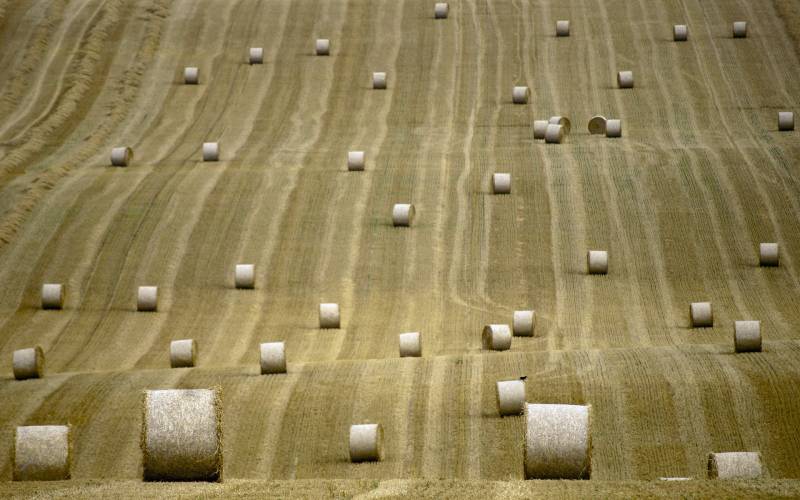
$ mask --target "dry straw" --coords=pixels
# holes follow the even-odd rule
[[[485,326],[482,333],[482,349],[489,350],[501,351],[510,349],[512,341],[512,335],[511,330],[508,325],[502,324],[491,324]]]
[[[762,341],[760,327],[760,321],[756,320],[746,320],[744,321],[735,321],[734,328],[734,344],[736,352],[760,352],[762,349]]]
[[[688,37],[688,29],[687,25],[679,25],[673,25],[673,33],[674,41],[687,41]]]
[[[373,85],[373,89],[387,89],[387,72],[374,72],[372,77]]]
[[[565,131],[563,125],[548,124],[545,133],[545,142],[551,144],[558,144],[562,142],[564,138]]]
[[[134,156],[133,151],[130,147],[116,147],[112,148],[111,155],[111,166],[117,166],[124,167],[128,166],[130,162],[132,162]]]
[[[601,115],[595,115],[589,120],[588,125],[588,129],[591,135],[605,135],[606,131],[606,118]]]
[[[330,49],[331,43],[329,39],[317,39],[315,43],[315,49],[316,55],[321,56],[326,56],[330,55]]]
[[[411,225],[415,215],[415,209],[413,204],[396,204],[393,206],[392,217],[393,225],[397,227],[407,227]]]
[[[498,412],[502,416],[520,415],[524,413],[525,401],[526,396],[524,380],[518,379],[512,380],[498,381],[496,384],[496,391]]]
[[[214,161],[218,161],[220,154],[220,148],[218,142],[204,142],[202,148],[202,159],[207,162]]]
[[[145,481],[221,481],[223,469],[222,411],[219,390],[202,389],[174,390],[149,390],[144,392],[143,405],[143,421],[141,437],[144,471],[143,475]]]
[[[365,151],[349,151],[347,155],[347,166],[349,171],[363,171],[365,168]]]
[[[335,303],[321,303],[319,306],[319,320],[320,328],[325,329],[336,329],[340,328],[340,314],[339,305]]]
[[[263,64],[263,48],[259,47],[253,47],[249,49],[249,64],[253,65],[254,64]]]
[[[556,36],[561,37],[566,37],[570,35],[570,20],[558,20],[556,23]]]
[[[352,462],[376,461],[380,461],[384,458],[383,441],[383,429],[381,424],[356,424],[350,426],[349,441],[350,458]]]
[[[400,357],[421,357],[422,355],[421,336],[419,332],[408,332],[399,334],[399,347]]]
[[[525,404],[526,420],[524,466],[526,479],[589,479],[591,472],[591,444],[590,419],[591,407],[587,405],[551,404]]]
[[[567,117],[563,116],[551,116],[548,120],[548,124],[561,125],[563,128],[565,135],[570,133],[571,129],[571,122]]]
[[[531,310],[518,310],[513,312],[513,324],[512,322],[514,336],[523,336],[528,337],[533,336],[535,324],[535,311]]]
[[[613,138],[617,138],[622,137],[622,127],[620,119],[606,119],[606,137]]]
[[[12,366],[15,379],[20,380],[35,378],[39,378],[43,376],[44,366],[44,355],[41,346],[34,346],[36,347],[14,350],[12,357]]]
[[[733,23],[732,29],[734,38],[747,38],[747,23],[744,21],[738,21]]]
[[[760,266],[770,267],[773,266],[779,266],[779,248],[778,243],[760,243],[759,248],[759,260]]]
[[[533,123],[533,133],[534,139],[545,139],[546,132],[548,124],[549,124],[547,120],[535,120]]]
[[[710,453],[708,459],[708,477],[711,479],[757,479],[761,478],[763,473],[760,455],[758,452],[724,452],[720,453]]]
[[[511,194],[511,173],[495,173],[492,177],[492,190],[494,194]]]
[[[17,481],[35,481],[68,480],[71,474],[72,446],[69,426],[59,425],[43,425],[39,426],[22,426],[16,427],[12,452],[12,480]]]
[[[794,131],[794,116],[793,112],[787,111],[779,111],[778,114],[778,125],[779,131]]]
[[[515,104],[527,104],[529,99],[530,93],[530,89],[526,86],[514,86],[512,92],[512,102]]]
[[[65,286],[61,284],[45,284],[42,286],[41,299],[43,309],[62,309],[65,298]]]
[[[197,354],[197,347],[196,342],[192,339],[184,339],[180,340],[171,341],[170,348],[170,363],[172,368],[183,368],[196,366],[195,365]]]
[[[237,264],[235,267],[235,287],[239,289],[253,289],[255,282],[254,264]]]
[[[713,327],[713,314],[711,302],[696,302],[690,304],[690,318],[692,327]]]
[[[634,79],[632,71],[627,70],[625,71],[619,71],[617,75],[617,80],[619,88],[623,89],[632,88],[634,87]]]
[[[199,69],[196,67],[186,67],[184,70],[184,80],[185,84],[190,84],[195,85],[199,83]]]
[[[158,286],[138,286],[137,303],[137,311],[157,311],[158,293]]]
[[[591,250],[587,252],[587,268],[588,274],[608,274],[608,252],[600,250]]]
[[[261,374],[275,374],[286,373],[286,369],[285,346],[284,342],[270,342],[260,344],[260,360]]]
[[[442,2],[436,2],[434,9],[434,19],[447,19],[449,12],[449,7],[448,3]]]

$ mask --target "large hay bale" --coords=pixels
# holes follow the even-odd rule
[[[111,165],[114,166],[126,167],[133,159],[133,152],[132,148],[128,147],[116,147],[112,148],[111,155]]]
[[[548,124],[545,133],[545,142],[551,144],[559,144],[563,141],[565,132],[563,126],[561,125]]]
[[[548,124],[558,125],[562,125],[563,129],[565,135],[570,133],[571,129],[571,121],[567,117],[558,115],[556,116],[551,116],[548,120]]]
[[[500,416],[520,415],[524,413],[525,402],[526,396],[524,380],[518,379],[499,381],[496,384],[497,405]]]
[[[747,38],[747,23],[744,21],[738,21],[733,23],[732,29],[733,33],[733,38]]]
[[[261,374],[273,374],[286,373],[285,342],[269,342],[260,344],[260,360]]]
[[[533,133],[534,139],[545,139],[546,131],[547,127],[549,123],[547,120],[534,120],[533,125]]]
[[[255,281],[254,264],[237,264],[235,267],[235,288],[240,289],[253,289]]]
[[[373,72],[373,79],[372,77],[373,85],[373,89],[387,89],[387,72]]]
[[[617,138],[622,137],[622,127],[620,119],[606,119],[606,137],[611,138]]]
[[[587,252],[587,270],[588,274],[608,274],[608,252],[600,250],[591,250]]]
[[[38,346],[16,350],[12,354],[12,367],[15,380],[21,380],[35,378],[39,378],[43,376],[44,368],[44,356],[42,348]]]
[[[315,51],[316,55],[321,56],[330,56],[330,51],[331,43],[329,39],[317,39],[315,43]]]
[[[556,23],[556,37],[568,37],[570,34],[570,20],[558,20]]]
[[[61,284],[43,284],[41,293],[42,309],[55,309],[59,310],[63,308],[65,297],[65,286]]]
[[[512,341],[512,335],[511,330],[508,325],[502,324],[491,324],[485,326],[482,333],[482,349],[489,350],[501,351],[510,349]]]
[[[735,321],[734,330],[734,340],[735,352],[760,352],[762,349],[762,341],[760,327],[760,321],[756,320],[746,320],[744,321]]]
[[[513,320],[512,324],[514,336],[521,336],[530,337],[534,335],[535,319],[535,311],[531,310],[518,310],[513,312]]]
[[[779,111],[778,114],[778,125],[779,131],[793,131],[795,127],[794,122],[794,116],[793,112],[785,111]]]
[[[674,41],[687,41],[688,37],[688,26],[683,24],[679,25],[673,25],[673,33]]]
[[[204,162],[218,161],[220,154],[220,148],[218,142],[204,142],[202,148],[202,158]]]
[[[197,347],[196,342],[192,339],[183,339],[181,340],[176,340],[171,342],[170,347],[170,360],[171,368],[175,368],[194,367],[195,365],[197,354]]]
[[[185,84],[197,85],[199,82],[199,69],[196,67],[186,67],[184,70],[184,80]]]
[[[775,266],[779,266],[779,248],[778,243],[760,243],[759,248],[759,262],[760,266],[768,267]]]
[[[340,328],[340,314],[339,305],[335,303],[321,303],[319,306],[319,320],[320,328],[325,329],[336,329]]]
[[[434,9],[434,19],[447,19],[449,12],[449,7],[448,3],[442,2],[436,2]]]
[[[632,88],[634,87],[634,81],[633,72],[628,70],[623,71],[619,71],[617,76],[617,80],[619,88],[623,89]]]
[[[588,129],[591,135],[596,135],[598,134],[603,135],[606,133],[606,118],[601,115],[595,115],[589,120],[588,125]]]
[[[713,327],[713,314],[711,302],[696,302],[690,304],[690,322],[692,327]]]
[[[157,311],[158,293],[158,286],[138,286],[137,301],[137,311]]]
[[[393,206],[392,217],[393,225],[396,227],[410,227],[415,215],[415,208],[413,204],[396,204]]]
[[[347,157],[347,166],[349,171],[363,171],[365,168],[365,151],[349,151]]]
[[[399,334],[399,345],[400,357],[422,357],[421,336],[419,332],[408,332]]]
[[[492,190],[494,194],[511,194],[511,173],[495,173],[492,177]]]
[[[591,474],[591,455],[590,406],[565,404],[525,404],[526,421],[524,465],[526,479],[589,479]]]
[[[253,65],[256,64],[263,64],[263,48],[259,47],[253,47],[249,49],[249,64]]]
[[[35,481],[68,480],[71,474],[72,446],[69,426],[61,425],[39,425],[35,426],[22,426],[16,427],[12,451],[12,480],[17,481]]]
[[[757,479],[761,478],[763,473],[760,455],[758,452],[727,452],[715,453],[711,452],[708,458],[708,475],[709,479]]]
[[[376,461],[380,461],[384,458],[383,441],[383,429],[381,424],[355,424],[350,426],[349,441],[349,446],[351,462]]]
[[[514,86],[512,92],[512,102],[515,104],[527,104],[530,96],[530,89],[526,86]]]
[[[202,389],[172,390],[149,390],[144,392],[141,446],[143,457],[143,475],[145,481],[221,481],[223,472],[222,410],[219,390]]]

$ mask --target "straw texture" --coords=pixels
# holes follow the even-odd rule
[[[72,446],[69,426],[59,425],[44,425],[40,426],[18,426],[15,431],[12,452],[12,476],[14,481],[35,481],[68,480],[71,474]]]
[[[261,374],[275,374],[286,373],[285,342],[269,342],[260,344],[260,362]]]
[[[524,466],[526,479],[589,479],[591,474],[591,457],[590,406],[561,404],[525,404],[526,421]]]
[[[588,125],[588,129],[591,135],[596,135],[598,134],[603,135],[606,133],[606,118],[601,115],[595,115],[589,120]]]
[[[763,473],[760,455],[758,452],[723,452],[719,453],[710,453],[708,459],[708,475],[709,479],[758,479],[762,477]]]
[[[197,347],[196,342],[192,339],[183,339],[181,340],[176,340],[171,342],[170,347],[170,363],[172,368],[177,368],[194,367],[195,365],[197,354]]]
[[[61,284],[44,284],[42,288],[41,299],[42,297],[42,309],[62,309],[65,298],[65,287]]]
[[[735,321],[734,328],[734,344],[736,352],[760,352],[762,349],[762,341],[760,327],[760,321],[756,320],[747,320],[745,321]]]
[[[525,401],[526,396],[524,380],[516,379],[514,380],[498,381],[496,384],[496,391],[498,412],[502,416],[520,415],[524,413]]]
[[[158,295],[158,287],[154,286],[138,286],[137,301],[137,311],[148,311],[153,312],[157,311]]]
[[[502,324],[491,324],[485,326],[482,333],[482,349],[489,350],[501,351],[510,349],[512,341],[512,335],[511,330],[508,325]]]
[[[383,429],[381,424],[356,424],[350,426],[349,441],[350,458],[352,462],[375,461],[380,461],[384,458],[383,441]]]
[[[325,329],[336,329],[340,328],[340,314],[339,305],[335,303],[321,303],[319,306],[319,320],[320,328]]]
[[[421,357],[422,355],[421,336],[419,332],[407,332],[399,335],[399,347],[400,357]]]
[[[44,368],[44,355],[41,346],[34,346],[36,347],[15,350],[12,355],[12,366],[15,379],[20,380],[35,378],[39,378],[43,376]]]
[[[519,336],[530,337],[534,335],[535,319],[535,311],[531,310],[519,310],[513,312],[513,324],[512,322],[514,336]]]
[[[239,289],[253,289],[255,282],[254,264],[237,264],[235,267],[235,287]]]
[[[112,148],[111,157],[111,162],[112,166],[118,166],[123,167],[128,166],[133,159],[133,150],[129,147],[116,147]]]
[[[713,314],[711,302],[697,302],[690,304],[690,318],[692,327],[713,327]]]
[[[561,125],[565,135],[570,133],[571,129],[571,121],[567,117],[563,116],[551,116],[548,120],[548,124]]]

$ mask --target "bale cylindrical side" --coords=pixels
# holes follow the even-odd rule
[[[442,2],[435,3],[434,14],[434,19],[447,19],[449,12],[449,7],[448,3]]]
[[[34,346],[36,347],[14,350],[12,357],[12,366],[15,379],[20,380],[43,377],[44,371],[44,355],[41,346]]]
[[[157,311],[158,293],[158,286],[141,286],[138,288],[137,301],[137,311]]]
[[[628,70],[623,71],[619,71],[617,76],[617,80],[619,88],[625,89],[634,87],[634,81],[633,72]]]
[[[325,329],[336,329],[340,328],[340,314],[339,305],[335,303],[321,303],[319,306],[319,320],[320,328]]]
[[[744,321],[735,321],[734,330],[734,340],[735,352],[760,352],[762,349],[762,341],[760,327],[760,321],[756,320],[746,320]]]
[[[606,118],[601,115],[595,115],[589,120],[588,125],[588,129],[591,135],[596,135],[598,134],[603,135],[606,133]]]
[[[674,41],[688,41],[688,25],[674,25],[673,29],[673,33]]]
[[[43,284],[41,295],[43,309],[62,309],[65,298],[65,286],[61,284]]]
[[[608,274],[608,252],[599,250],[591,250],[587,252],[587,270],[588,274]]]
[[[407,332],[399,335],[399,347],[400,357],[421,357],[422,355],[421,336],[419,332]]]
[[[363,171],[365,168],[365,151],[349,151],[347,157],[347,166],[349,171]]]
[[[218,142],[204,142],[202,148],[202,157],[203,161],[218,161],[220,154],[220,148]]]
[[[17,481],[36,481],[69,480],[71,475],[72,447],[69,425],[38,425],[36,426],[18,426],[15,430],[11,459],[12,463],[12,480]]]
[[[373,89],[387,89],[387,72],[373,72]]]
[[[607,119],[606,122],[606,137],[613,138],[617,138],[622,137],[622,127],[620,119]]]
[[[512,341],[512,332],[508,325],[502,324],[491,324],[485,326],[482,333],[482,349],[489,350],[501,351],[510,349]]]
[[[192,339],[183,339],[181,340],[176,340],[171,342],[170,347],[170,360],[171,368],[195,367],[197,352],[197,347],[196,342]]]
[[[794,123],[794,116],[793,112],[785,111],[779,111],[778,114],[778,125],[779,131],[793,131],[795,126]]]
[[[719,453],[710,453],[708,459],[708,477],[711,479],[757,479],[761,478],[763,473],[760,455],[758,452],[723,452]]]
[[[589,479],[591,474],[591,440],[590,419],[591,407],[587,405],[551,404],[525,404],[526,422],[524,457],[525,479]]]
[[[511,194],[511,173],[495,173],[492,177],[492,190],[494,194]]]
[[[406,227],[411,226],[415,213],[415,208],[413,204],[394,204],[392,214],[393,225],[397,227]]]
[[[111,165],[114,166],[126,167],[133,159],[133,152],[132,148],[128,147],[116,147],[112,148],[111,155]]]
[[[545,142],[551,144],[558,144],[562,142],[564,138],[564,127],[561,125],[548,124],[546,129],[545,136]]]
[[[381,424],[356,424],[350,426],[349,443],[350,457],[351,462],[380,461],[384,458],[383,441],[383,429]]]
[[[199,83],[199,69],[196,67],[186,67],[184,70],[184,80],[185,84],[189,84],[196,85]]]
[[[528,337],[533,336],[535,324],[535,311],[531,310],[518,310],[513,312],[513,322],[512,324],[514,336],[524,336]]]
[[[249,64],[253,65],[256,64],[263,64],[263,48],[259,47],[253,47],[249,49]]]
[[[759,260],[760,266],[764,266],[768,267],[773,266],[779,266],[779,248],[778,243],[760,243],[759,248]]]
[[[317,39],[315,43],[315,49],[316,55],[321,56],[326,56],[330,55],[330,51],[331,43],[329,39]]]
[[[686,477],[660,477],[659,480],[664,481],[685,481],[692,480],[692,478]]]
[[[547,127],[549,123],[547,120],[534,120],[533,125],[533,133],[534,139],[545,139],[546,131]]]
[[[275,374],[286,373],[287,369],[286,367],[285,346],[285,342],[269,342],[260,344],[260,362],[261,374]]]
[[[548,124],[561,125],[565,135],[569,134],[571,130],[571,121],[567,117],[558,115],[556,116],[551,116],[548,120]]]
[[[143,476],[145,481],[221,481],[223,473],[222,409],[219,390],[203,389],[179,390],[145,390],[143,401],[143,419],[141,439],[141,447],[143,455]]]
[[[747,23],[744,21],[738,21],[733,23],[732,29],[734,38],[743,38],[747,37]]]
[[[713,314],[711,302],[696,302],[690,304],[690,318],[692,327],[713,327]]]
[[[566,37],[570,35],[570,20],[558,20],[556,23],[556,36],[561,37]]]
[[[237,264],[235,267],[235,288],[240,289],[253,289],[255,281],[254,264]]]
[[[524,409],[526,396],[524,380],[518,379],[513,380],[499,381],[496,384],[497,405],[500,416],[520,415],[524,413]]]
[[[526,86],[514,86],[512,92],[512,102],[515,104],[527,104],[529,99],[530,93],[530,89]]]

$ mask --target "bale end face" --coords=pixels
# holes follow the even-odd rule
[[[186,67],[184,70],[184,83],[190,85],[197,85],[199,82],[199,69],[196,67]]]
[[[492,190],[494,194],[511,194],[511,173],[494,173],[492,179]]]
[[[387,72],[373,72],[373,89],[387,89]]]
[[[735,352],[760,352],[762,349],[762,341],[760,327],[760,321],[754,320],[748,320],[746,321],[735,321],[734,328],[734,340]]]
[[[12,366],[15,380],[22,380],[42,377],[44,373],[44,355],[41,346],[34,346],[36,347],[14,350],[12,357]]]
[[[778,112],[778,125],[779,131],[793,131],[795,127],[794,120],[794,113],[787,111]]]
[[[249,64],[253,65],[256,64],[263,64],[263,48],[259,47],[253,47],[249,49]]]
[[[724,452],[720,453],[710,453],[708,459],[708,479],[758,479],[762,477],[763,473],[760,455],[758,452]]]
[[[65,297],[65,286],[61,284],[44,284],[42,287],[41,299],[42,297],[42,309],[52,309],[59,310],[63,308]]]
[[[187,368],[195,366],[197,354],[197,349],[196,342],[192,339],[183,339],[181,340],[172,341],[170,345],[170,360],[171,368]]]
[[[111,157],[111,165],[114,166],[124,167],[128,166],[133,159],[133,150],[129,147],[116,147],[112,148]]]
[[[17,481],[37,481],[66,480],[70,479],[72,455],[70,432],[70,426],[43,425],[45,426],[21,426],[16,428],[14,438],[12,453],[12,480]]]
[[[673,29],[673,33],[674,41],[678,42],[679,41],[687,41],[688,37],[688,25],[674,25]]]
[[[570,34],[570,20],[558,20],[556,23],[556,37],[568,37]]]
[[[482,334],[482,349],[487,350],[502,351],[510,349],[512,341],[512,334],[508,325],[500,324],[491,324],[484,327]]]
[[[617,76],[618,86],[622,89],[628,89],[634,87],[634,79],[632,71],[620,71]]]
[[[260,359],[261,375],[286,373],[285,342],[270,342],[260,344]]]
[[[319,306],[319,320],[320,328],[325,329],[336,329],[340,328],[340,314],[339,305],[335,303],[321,303]]]
[[[363,171],[365,168],[365,151],[349,151],[347,157],[347,165],[349,171]]]
[[[157,311],[158,295],[158,286],[141,286],[138,288],[137,299],[137,311],[152,312]]]
[[[498,381],[496,384],[497,405],[500,416],[520,415],[524,413],[526,395],[525,388],[525,381],[518,379],[514,380]]]
[[[513,312],[513,332],[514,336],[532,337],[534,335],[535,319],[535,311],[531,310],[521,310]]]
[[[400,357],[422,357],[421,336],[419,332],[407,332],[399,335],[399,347]]]
[[[691,326],[695,328],[700,327],[713,327],[713,314],[711,302],[697,302],[690,304],[690,320]]]
[[[254,264],[237,264],[235,267],[235,288],[240,289],[253,289],[255,280],[254,268]]]
[[[448,3],[440,2],[435,4],[434,13],[434,19],[447,19],[449,12],[449,7]]]
[[[607,119],[606,122],[606,137],[611,138],[617,138],[622,137],[622,129],[621,120],[617,119]]]
[[[526,86],[515,86],[512,91],[512,102],[515,104],[527,104],[529,99],[530,93],[530,89]]]
[[[589,479],[591,474],[591,407],[587,405],[551,404],[525,404],[526,425],[524,455],[525,479]]]
[[[733,23],[732,29],[734,38],[747,38],[747,23],[744,21],[738,21]]]
[[[779,247],[777,243],[760,243],[759,248],[759,265],[765,267],[770,267],[779,266]]]
[[[326,56],[330,55],[330,49],[331,43],[329,39],[317,39],[315,43],[315,49],[316,55],[321,56]]]
[[[218,161],[220,156],[220,150],[219,143],[215,142],[204,142],[202,148],[202,158],[204,162]]]
[[[393,225],[396,227],[408,227],[412,224],[415,214],[415,208],[413,204],[394,204],[392,214]]]
[[[559,125],[563,127],[564,135],[568,135],[571,130],[571,122],[568,117],[557,115],[555,116],[551,116],[548,120],[548,124]]]
[[[591,250],[587,252],[587,266],[588,274],[608,274],[608,252],[599,250]]]
[[[351,462],[378,461],[382,461],[384,456],[383,441],[383,429],[381,424],[356,424],[350,426],[349,442],[350,456]]]
[[[606,131],[606,118],[601,115],[595,115],[589,120],[588,127],[590,134],[595,135],[605,135]]]

